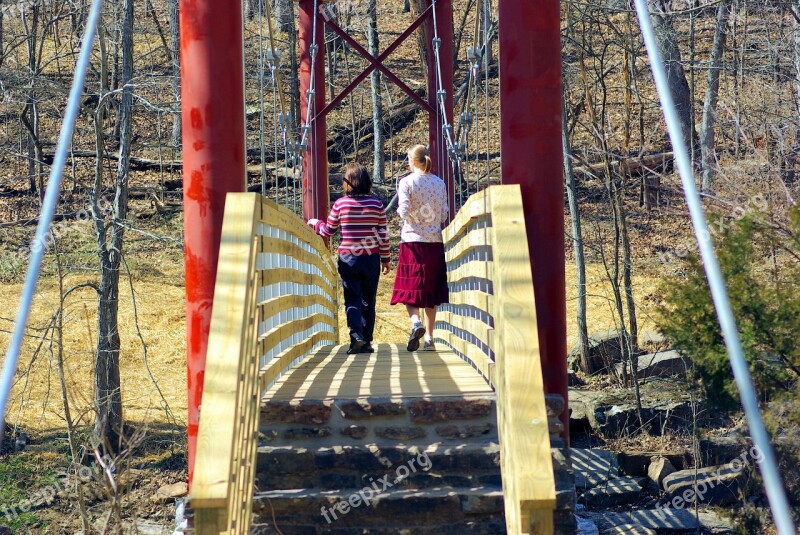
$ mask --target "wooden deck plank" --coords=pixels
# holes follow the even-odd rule
[[[351,399],[366,397],[431,397],[477,395],[492,395],[493,391],[480,374],[467,363],[450,351],[423,352],[409,353],[401,346],[394,344],[377,344],[375,354],[346,355],[346,346],[329,346],[321,348],[284,376],[264,395],[264,400],[284,401],[304,399],[308,400]]]

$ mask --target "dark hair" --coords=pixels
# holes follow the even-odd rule
[[[343,184],[344,194],[348,196],[368,194],[371,192],[372,182],[370,175],[366,168],[362,165],[357,163],[350,163],[345,168],[343,176]]]

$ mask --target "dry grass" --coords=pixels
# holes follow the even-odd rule
[[[148,274],[134,281],[139,327],[148,352],[148,361],[152,380],[145,364],[143,347],[138,337],[130,288],[123,278],[120,288],[119,329],[122,340],[121,374],[124,414],[127,420],[143,422],[169,422],[153,378],[157,383],[179,424],[185,423],[187,405],[183,274],[180,266],[170,266],[169,270],[158,276]],[[9,421],[39,430],[65,427],[64,412],[59,389],[55,355],[56,344],[47,340],[37,352],[42,334],[40,328],[47,324],[58,309],[58,285],[51,279],[45,279],[39,284],[29,324],[28,336],[23,348],[9,412]],[[82,423],[92,422],[93,382],[97,300],[93,290],[87,288],[71,295],[65,306],[64,353],[65,374],[72,415]],[[16,311],[22,284],[5,284],[0,289],[0,301],[6,304],[0,335],[0,346],[7,347],[11,322],[7,320]],[[66,288],[95,278],[71,274],[65,281]]]
[[[184,292],[182,265],[165,265],[155,257],[150,268],[140,259],[134,282],[140,331],[148,349],[148,362],[154,377],[179,423],[185,422],[187,402],[186,381]],[[31,316],[29,336],[24,346],[9,421],[39,430],[59,428],[65,425],[54,358],[48,340],[34,358],[41,332],[36,330],[48,323],[58,307],[58,286],[52,279],[45,279],[39,286]],[[71,295],[65,307],[64,354],[69,397],[73,415],[82,415],[81,422],[90,423],[93,385],[93,360],[96,331],[96,297],[90,288]],[[144,364],[144,352],[138,336],[129,286],[124,279],[120,289],[120,331],[122,338],[121,372],[125,418],[134,421],[168,422],[160,396]],[[404,343],[408,321],[404,307],[388,305],[395,275],[393,271],[380,280],[375,338],[377,342]],[[588,311],[591,332],[615,327],[612,311],[613,297],[600,265],[593,264],[588,269],[589,292]],[[19,299],[21,283],[0,286],[0,301],[7,304],[1,329],[8,332]],[[637,297],[646,295],[655,288],[656,278],[641,276],[635,278]],[[568,335],[570,344],[576,342],[575,299],[568,300]],[[650,308],[639,299],[640,327],[651,327]],[[72,273],[65,280],[66,288],[95,278]],[[574,268],[567,266],[568,295],[574,295]],[[342,344],[348,337],[343,310],[339,317]],[[0,346],[7,346],[9,334],[3,331],[0,335]]]

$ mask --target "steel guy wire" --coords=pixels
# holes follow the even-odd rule
[[[35,236],[31,246],[31,255],[16,319],[14,330],[0,377],[0,430],[4,429],[8,399],[16,370],[25,330],[29,316],[36,284],[40,273],[49,229],[57,207],[63,173],[81,103],[86,74],[90,63],[93,44],[102,7],[104,0],[94,0],[90,12],[82,41],[81,48],[59,138]]]
[[[709,232],[706,218],[696,186],[688,149],[684,140],[674,99],[669,89],[666,69],[658,47],[646,0],[635,0],[635,6],[659,96],[661,100],[668,131],[702,258],[733,372],[754,444],[761,452],[762,460],[758,465],[764,480],[764,485],[779,535],[794,535],[796,531],[769,437],[761,417],[757,396],[743,351],[735,318],[731,306],[725,283]]]

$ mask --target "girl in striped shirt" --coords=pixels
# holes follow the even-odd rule
[[[307,222],[320,235],[327,238],[334,235],[341,228],[341,239],[338,249],[338,272],[342,278],[347,322],[350,333],[350,344],[348,354],[374,352],[372,344],[375,320],[375,307],[379,276],[391,271],[388,227],[383,203],[371,194],[372,181],[366,167],[352,162],[345,169],[343,177],[343,187],[345,195],[334,203],[326,221],[312,219]]]

